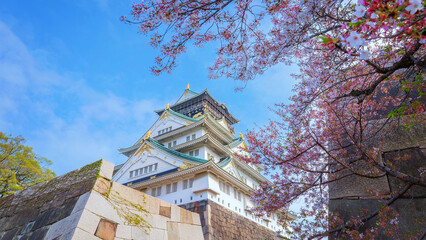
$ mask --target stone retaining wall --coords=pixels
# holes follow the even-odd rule
[[[111,181],[114,165],[106,161],[99,161],[60,177],[55,178],[50,181],[27,189],[14,195],[0,199],[0,240],[81,240],[146,240],[150,239],[155,240],[203,239],[203,235],[199,215],[167,202],[122,185]]]
[[[267,228],[248,219],[210,200],[204,200],[186,204],[180,206],[188,210],[198,213],[200,216],[201,223],[205,240],[271,240],[275,239],[275,233]]]

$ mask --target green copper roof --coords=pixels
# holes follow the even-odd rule
[[[227,165],[232,159],[232,158],[228,156],[228,157],[223,158],[218,162],[218,166],[221,167],[223,167]]]
[[[209,160],[202,159],[187,155],[169,148],[165,147],[163,144],[152,138],[149,138],[147,141],[164,151],[165,151],[173,155],[183,159],[199,163],[203,163],[208,161]]]
[[[196,92],[189,89],[186,90],[196,95],[200,94]]]
[[[166,110],[166,111],[174,115],[188,120],[192,121],[196,122],[194,121],[199,121],[199,119],[194,119],[185,115],[181,114],[170,109]]]
[[[231,143],[227,145],[231,148],[231,149],[238,146],[245,141],[240,137],[236,137],[238,138],[233,139]]]

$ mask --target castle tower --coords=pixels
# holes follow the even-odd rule
[[[268,217],[256,217],[251,211],[254,205],[250,198],[252,191],[258,187],[260,182],[270,181],[259,172],[256,166],[249,165],[239,160],[235,154],[240,152],[246,143],[241,132],[237,138],[231,125],[238,123],[237,119],[231,115],[227,107],[213,98],[207,90],[197,93],[189,89],[189,84],[180,98],[172,105],[168,104],[164,109],[155,111],[160,116],[157,120],[143,136],[132,146],[119,149],[119,152],[129,157],[126,162],[116,167],[113,180],[156,197],[200,214],[205,239],[273,239],[283,235],[284,226],[289,218],[294,220],[294,216],[285,211],[272,214]]]

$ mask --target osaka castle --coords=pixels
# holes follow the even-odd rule
[[[199,93],[190,90],[189,83],[183,93],[175,103],[155,112],[159,117],[148,130],[131,146],[119,149],[120,153],[128,157],[126,162],[115,167],[113,180],[117,182],[189,210],[199,213],[203,229],[204,239],[279,239],[285,237],[288,221],[295,219],[293,215],[284,210],[267,216],[257,216],[251,212],[255,206],[251,199],[252,191],[259,187],[260,182],[270,181],[262,175],[259,167],[242,162],[235,154],[242,153],[245,143],[244,137],[241,133],[235,137],[233,125],[239,122],[229,111],[227,107],[213,98],[207,89]]]

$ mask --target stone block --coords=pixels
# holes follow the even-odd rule
[[[111,185],[111,181],[107,179],[103,178],[98,178],[95,183],[93,190],[96,191],[101,194],[108,194],[110,190]]]
[[[127,225],[119,225],[117,226],[116,237],[118,238],[127,239],[131,239],[132,237],[132,231],[131,226]]]
[[[55,208],[47,210],[40,215],[35,221],[35,223],[33,229],[37,229],[47,225],[49,225],[59,220],[60,215],[61,216],[63,209],[59,207],[60,208]]]
[[[147,211],[152,214],[158,214],[160,210],[160,203],[159,199],[156,199],[148,195],[146,195],[146,200],[145,205],[144,205]]]
[[[149,234],[149,230],[146,231],[148,231],[148,235],[141,227],[134,226],[131,226],[131,238],[134,240],[148,240],[150,236]]]
[[[151,224],[152,228],[162,229],[166,230],[167,228],[167,223],[169,220],[169,218],[159,215],[155,214],[151,214],[146,217],[147,222],[150,224]]]
[[[195,225],[201,225],[201,215],[197,213],[192,213],[191,211],[193,223]]]
[[[149,240],[167,240],[168,236],[167,234],[167,230],[165,229],[152,228],[149,235]]]
[[[180,216],[180,222],[183,223],[189,224],[193,224],[192,214],[193,213],[189,211],[182,208],[181,207]]]
[[[103,159],[102,158],[102,163],[100,169],[100,176],[101,176],[107,179],[112,179],[114,168],[114,164],[111,162],[107,161]]]
[[[124,200],[135,204],[139,204],[143,206],[145,206],[146,198],[145,194],[139,191],[123,185],[116,182],[112,182],[111,190],[110,192],[111,198],[118,199],[126,199]]]
[[[44,239],[49,229],[49,227],[43,227],[33,231],[35,232],[28,233],[24,235],[20,238],[18,239],[23,240],[35,240]]]
[[[355,196],[360,197],[371,197],[369,190],[379,191],[382,194],[389,194],[390,192],[388,181],[386,176],[379,178],[372,179],[370,178],[366,178],[355,176],[350,176],[342,179],[336,182],[329,184],[330,189],[329,194],[330,199],[336,199]]]
[[[75,205],[71,214],[78,212],[79,212],[84,209],[86,205],[90,195],[90,192],[86,192],[88,193],[85,193],[79,197]]]
[[[181,221],[180,220],[180,215],[181,207],[177,207],[172,205],[171,208],[171,214],[170,221],[177,222]]]
[[[385,152],[383,155],[383,157],[385,164],[390,162],[400,171],[411,176],[421,178],[419,168],[426,166],[426,149],[422,149],[418,147],[395,151]],[[421,198],[426,198],[426,188],[419,186],[412,186],[405,195],[406,197]],[[401,189],[405,185],[403,181],[393,176],[389,176],[389,180],[390,186],[391,191],[396,191]]]
[[[77,227],[89,233],[94,234],[95,234],[96,231],[98,227],[98,225],[101,220],[101,218],[97,215],[94,214],[88,210],[84,210],[82,213],[79,221]]]
[[[51,225],[46,235],[46,240],[54,239],[64,234],[64,230],[72,229],[76,228],[80,220],[80,218],[83,212],[83,210],[79,210],[81,211],[73,213],[71,215]],[[61,239],[62,240],[63,236]]]
[[[73,238],[74,233],[76,229],[77,228],[74,228],[54,238],[49,238],[46,236],[44,240],[72,240]]]
[[[184,224],[180,223],[179,225],[180,231],[179,239],[203,239],[203,232],[200,226],[196,225]]]
[[[395,201],[391,206],[399,215],[398,220],[398,229],[394,239],[406,239],[405,233],[409,232],[414,233],[424,230],[424,225],[415,224],[413,220],[418,219],[426,219],[426,199],[406,199],[402,198]],[[381,202],[374,200],[354,200],[340,199],[338,200],[331,200],[329,204],[329,208],[331,212],[339,212],[342,219],[346,220],[359,213],[360,209],[367,209],[371,212],[381,207]],[[373,218],[360,228],[360,232],[376,225],[376,217]],[[387,239],[389,238],[381,234],[377,239]],[[335,239],[334,237],[329,239]]]
[[[92,191],[86,204],[85,209],[90,211],[93,213],[103,217],[103,218],[108,219],[117,223],[122,224],[124,223],[123,220],[118,214],[116,209],[115,209],[113,204],[117,204],[116,203],[108,201],[105,197],[98,193],[94,191]]]
[[[96,231],[94,235],[104,240],[114,240],[117,230],[117,223],[115,223],[111,221],[105,219],[101,219],[98,224]]]
[[[76,228],[75,231],[74,231],[71,239],[74,240],[107,240],[98,237],[83,230],[78,228]],[[60,239],[62,240],[62,238]]]
[[[181,239],[180,236],[180,230],[179,223],[177,222],[167,222],[167,230],[168,240],[177,240]]]
[[[159,213],[159,215],[169,218],[171,217],[171,207],[160,206]]]
[[[13,228],[13,229],[3,232],[3,234],[1,238],[0,239],[1,240],[8,240],[12,239],[15,235],[19,234],[20,228]]]

